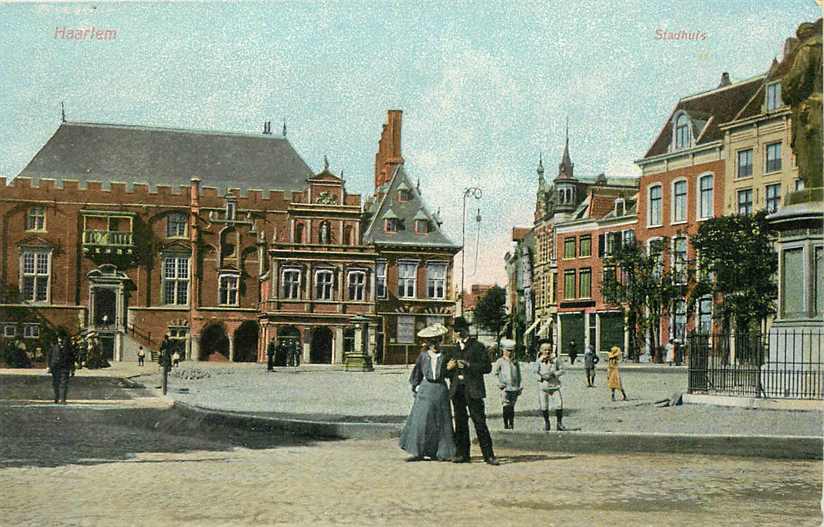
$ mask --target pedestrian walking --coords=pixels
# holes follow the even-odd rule
[[[584,359],[587,387],[594,387],[596,366],[600,360],[594,350],[592,345],[588,344],[585,348]]]
[[[275,338],[276,337],[272,337],[267,347],[267,372],[272,372],[274,367],[274,359],[276,351]]]
[[[443,461],[450,460],[455,456],[456,450],[449,394],[449,389],[446,384],[447,373],[445,356],[439,345],[442,336],[449,332],[443,324],[434,324],[421,330],[418,335],[426,345],[426,349],[422,350],[417,359],[409,379],[414,399],[413,407],[404,425],[400,438],[400,447],[413,456],[407,461],[418,461],[425,458],[435,459]]]
[[[501,391],[502,412],[504,425],[504,429],[514,429],[515,408],[517,401],[523,390],[521,372],[519,362],[513,359],[512,355],[516,344],[514,340],[504,339],[500,343],[502,351],[502,355],[496,362],[493,367],[493,373],[497,378],[498,382],[498,386]]]
[[[674,339],[671,337],[665,347],[666,351],[666,361],[668,366],[672,366],[676,359],[675,352],[676,347]]]
[[[456,343],[451,352],[447,364],[448,375],[450,382],[450,397],[452,401],[455,424],[456,456],[452,461],[456,463],[470,463],[470,447],[468,421],[472,419],[485,463],[495,466],[500,464],[494,455],[491,437],[486,422],[484,401],[486,394],[483,375],[491,373],[492,365],[485,347],[475,339],[469,336],[469,325],[464,317],[455,317],[453,327],[456,334]]]
[[[615,390],[620,390],[624,400],[627,400],[627,396],[623,387],[619,369],[619,364],[621,353],[621,349],[617,346],[613,346],[608,353],[608,387],[611,391],[611,399],[615,401]]]
[[[140,346],[138,352],[137,356],[138,358],[138,365],[143,368],[145,361],[145,352],[143,346]]]
[[[541,340],[539,344],[539,353],[537,359],[532,367],[532,371],[538,383],[538,389],[539,406],[544,422],[544,431],[551,431],[550,418],[550,412],[555,412],[557,431],[566,431],[563,422],[563,401],[560,378],[564,373],[559,355],[557,357],[550,340]]]
[[[574,364],[576,358],[578,354],[577,347],[576,343],[574,339],[571,339],[568,344],[568,354],[570,362],[570,365]]]
[[[51,345],[48,352],[47,359],[48,370],[52,375],[52,382],[54,394],[54,400],[55,404],[66,404],[69,381],[71,373],[74,368],[75,354],[66,330],[61,328],[58,331],[56,342]]]
[[[299,341],[296,339],[291,341],[288,346],[289,352],[291,356],[292,362],[293,367],[299,367],[301,358],[300,351],[300,346]]]

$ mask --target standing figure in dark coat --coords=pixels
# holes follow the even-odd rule
[[[267,371],[269,372],[273,371],[274,364],[274,360],[276,348],[275,341],[275,337],[272,337],[267,347]]]
[[[455,454],[455,444],[448,388],[446,384],[446,359],[438,344],[440,340],[449,330],[441,324],[434,324],[420,331],[418,335],[426,344],[426,349],[422,350],[416,361],[409,380],[415,400],[412,409],[401,433],[400,447],[413,456],[407,461],[418,461],[426,457],[443,461],[452,459]]]
[[[47,366],[53,377],[54,403],[66,404],[69,379],[74,366],[75,358],[75,354],[68,337],[66,331],[62,329],[58,331],[57,341],[50,346],[47,357]]]
[[[449,356],[447,367],[450,384],[450,391],[455,419],[455,431],[457,455],[453,461],[457,463],[470,463],[470,447],[468,419],[472,419],[485,462],[491,465],[500,465],[494,455],[491,437],[486,422],[484,399],[486,395],[483,375],[491,372],[492,365],[485,347],[469,335],[469,325],[462,316],[454,319],[454,329],[457,333],[456,344]]]
[[[570,364],[574,364],[575,360],[577,357],[578,353],[577,349],[577,345],[574,339],[569,341],[568,348],[568,353]]]

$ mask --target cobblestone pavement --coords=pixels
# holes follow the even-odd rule
[[[373,421],[403,423],[411,407],[412,398],[408,382],[408,370],[395,368],[369,373],[357,373],[327,370],[301,371],[283,368],[268,374],[262,365],[207,366],[187,366],[175,371],[170,379],[170,396],[181,401],[213,409],[339,421]],[[633,432],[818,436],[822,433],[822,413],[778,410],[757,410],[696,405],[659,408],[654,405],[655,401],[669,398],[674,392],[686,392],[687,375],[684,368],[677,372],[623,371],[622,376],[630,401],[611,401],[604,370],[598,370],[595,388],[586,388],[583,369],[568,369],[563,379],[566,426],[593,432]],[[543,425],[537,411],[537,388],[523,368],[526,380],[524,392],[517,405],[516,431],[535,431]],[[502,429],[498,390],[491,375],[486,375],[488,396],[486,401],[491,429]],[[159,384],[159,376],[151,375],[134,379],[149,386]],[[184,378],[196,374],[209,376],[195,380]]]
[[[62,443],[47,464],[20,462],[0,469],[0,526],[111,526],[128,524],[160,526],[307,525],[451,525],[644,526],[818,526],[822,522],[819,505],[822,476],[820,463],[691,456],[635,455],[550,455],[500,449],[501,467],[489,467],[476,458],[470,465],[429,462],[407,463],[395,441],[304,442],[285,438],[268,438],[277,443],[266,448],[234,448],[228,441],[127,426],[108,422],[107,413],[56,408],[34,417],[43,423],[26,437],[16,436],[9,447],[8,427],[2,428],[3,457],[32,458],[32,449],[48,452],[50,444]],[[62,411],[64,419],[54,419]]]

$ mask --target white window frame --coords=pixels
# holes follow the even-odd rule
[[[671,245],[671,266],[673,282],[678,285],[682,285],[687,283],[689,242],[687,236],[676,236],[672,238]],[[683,253],[679,253],[677,250],[678,241],[683,240],[684,246],[683,244],[684,249]],[[683,254],[683,257],[679,263],[679,254]]]
[[[765,207],[768,212],[776,212],[780,208],[781,204],[781,182],[777,183],[769,184],[765,186]],[[777,194],[771,198],[769,190],[776,187],[778,188]],[[770,205],[771,200],[775,202],[775,208],[771,210]]]
[[[768,174],[780,172],[783,168],[783,152],[782,141],[774,142],[765,145],[764,152],[764,174]],[[776,158],[778,162],[778,167],[774,169],[770,170],[769,167],[770,157],[769,159],[770,147],[776,147],[777,145],[778,151],[778,157]]]
[[[663,237],[658,236],[647,239],[647,254],[652,254],[652,246],[655,242],[660,243],[660,247],[659,260],[658,265],[654,272],[656,276],[660,277],[663,272],[664,264],[664,251],[665,247],[663,241]]]
[[[735,175],[735,179],[742,179],[752,177],[753,173],[754,148],[745,148],[736,151]],[[749,167],[749,173],[747,174],[741,175],[741,155],[749,152],[749,165],[743,165]]]
[[[672,202],[671,213],[671,224],[677,224],[686,223],[688,219],[688,181],[684,178],[680,178],[673,181],[671,187]],[[681,184],[683,184],[684,194],[679,196],[676,189]],[[680,212],[682,217],[678,217]],[[681,201],[679,204],[679,197]]]
[[[21,249],[19,264],[19,292],[24,295],[23,302],[29,304],[50,304],[52,257],[52,249],[25,247]],[[28,278],[33,279],[32,292],[32,297],[25,296],[26,289],[25,285]],[[41,284],[45,279],[45,294],[43,298],[38,298],[38,284]],[[31,271],[27,271],[26,259],[27,255],[31,255],[32,260]],[[46,269],[44,270],[40,267],[44,256]]]
[[[376,279],[376,296],[381,299],[386,299],[388,296],[387,272],[388,264],[387,260],[378,260],[376,263],[375,273]]]
[[[188,221],[187,214],[183,212],[172,212],[166,216],[166,238],[186,238],[188,230]],[[182,225],[182,233],[180,233],[180,228]]]
[[[697,207],[697,217],[699,221],[708,219],[713,217],[714,211],[714,173],[706,173],[698,176]],[[709,192],[708,209],[705,209],[703,199],[705,192]],[[711,181],[709,189],[704,189],[702,183],[707,180]]]
[[[23,326],[23,339],[36,339],[40,337],[40,323],[25,323]]]
[[[447,289],[446,285],[447,279],[447,264],[444,262],[428,262],[426,271],[427,273],[427,292],[428,298],[442,300],[446,298],[446,293]],[[443,273],[441,278],[433,276],[435,270],[439,270]]]
[[[5,323],[7,324],[3,324],[3,334],[4,338],[15,338],[17,335],[17,329],[15,324],[9,323]]]
[[[281,291],[280,298],[290,300],[298,300],[302,298],[301,284],[302,278],[302,273],[301,269],[294,267],[286,267],[281,270]],[[297,282],[287,282],[286,277],[288,272],[290,274],[295,273],[297,276]]]
[[[647,192],[647,227],[658,227],[663,226],[663,202],[664,198],[663,193],[663,185],[659,182],[648,185]],[[653,206],[652,208],[653,199],[652,192],[656,189],[660,190],[660,196],[657,201],[659,202],[657,218],[657,222],[653,222]]]
[[[415,219],[415,230],[416,234],[428,234],[430,231],[429,225],[430,221],[423,219]]]
[[[687,310],[687,303],[685,298],[678,298],[673,301],[672,308],[672,312],[670,328],[670,338],[674,339],[681,344],[685,344],[686,330],[688,321]],[[681,311],[677,308],[681,306]],[[681,331],[676,331],[680,327]]]
[[[239,306],[239,296],[240,282],[238,273],[221,273],[218,277],[218,305],[223,306]]]
[[[696,322],[696,328],[698,332],[702,332],[705,330],[702,326],[702,318],[706,315],[708,315],[709,319],[706,329],[707,334],[711,333],[712,329],[712,321],[714,305],[712,300],[712,296],[706,295],[698,299],[697,305]],[[709,312],[705,312],[702,307],[706,301],[709,305]]]
[[[353,301],[365,301],[366,297],[366,272],[363,270],[349,270],[347,273],[347,290],[348,300]],[[360,277],[359,283],[352,280],[356,276]]]
[[[326,301],[330,301],[334,300],[335,286],[335,273],[333,269],[319,269],[314,271],[314,280],[313,291],[315,300]],[[320,279],[321,275],[330,277],[328,281],[324,280],[322,283]],[[328,288],[322,290],[321,287]],[[319,294],[328,292],[328,294]]]
[[[419,261],[399,260],[398,263],[398,297],[404,299],[417,298],[417,273]],[[412,269],[412,276],[404,276],[402,273],[403,268]],[[411,295],[410,292],[410,285],[411,287]]]
[[[399,219],[395,218],[384,218],[384,232],[389,233],[396,233],[400,231],[400,223]]]
[[[773,111],[784,106],[780,81],[775,81],[777,82],[768,83],[765,88],[765,105],[766,111]]]
[[[751,214],[753,211],[754,202],[753,201],[753,192],[752,188],[746,188],[737,190],[736,195],[736,210],[738,214]],[[740,196],[749,191],[749,211],[745,212],[741,212],[741,201]]]
[[[169,253],[161,255],[162,263],[161,296],[163,305],[184,306],[188,306],[190,301],[191,263],[191,255]],[[174,288],[172,296],[172,302],[168,302],[169,299],[166,293],[167,283],[174,283]],[[180,295],[181,291],[180,286],[184,281],[186,285],[185,289],[186,301],[180,303]],[[169,276],[167,272],[167,267],[170,260],[174,260],[174,276]],[[186,259],[185,276],[182,276],[180,262],[182,259]]]
[[[692,125],[691,120],[685,112],[680,112],[675,117],[673,124],[673,150],[680,150],[690,148],[692,141],[692,135],[691,131]],[[682,128],[679,124],[683,121],[683,126],[686,135],[683,139],[679,137],[679,128]]]
[[[578,284],[577,275],[577,271],[573,269],[568,269],[564,271],[564,293],[563,300],[573,300],[577,298],[577,288]],[[567,277],[572,275],[572,287],[570,288],[567,287]]]
[[[35,232],[46,232],[46,208],[43,206],[32,206],[27,210],[26,217],[26,231]]]

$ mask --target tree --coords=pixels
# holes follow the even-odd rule
[[[665,270],[664,265],[669,245],[666,238],[662,238],[656,243],[652,243],[649,252],[633,240],[615,244],[610,255],[606,257],[604,264],[605,272],[601,287],[602,295],[606,303],[620,307],[623,313],[625,323],[633,333],[634,346],[627,351],[631,359],[637,358],[636,347],[649,335],[653,353],[660,347],[660,328],[662,318],[669,313],[673,301],[680,296],[681,286],[675,285],[672,274],[669,270]]]
[[[716,305],[725,330],[729,332],[731,322],[735,319],[737,328],[756,329],[766,322],[767,318],[776,313],[776,304],[778,289],[775,279],[778,268],[778,258],[773,248],[773,238],[766,220],[767,212],[761,211],[754,215],[733,215],[713,218],[703,222],[692,242],[698,256],[698,268],[701,272],[698,277],[690,295],[690,307],[703,296],[709,294],[723,297],[723,303]]]
[[[474,321],[480,326],[495,333],[497,343],[500,344],[503,329],[509,319],[509,316],[506,311],[506,293],[504,289],[496,285],[489,289],[477,303],[474,312]]]

